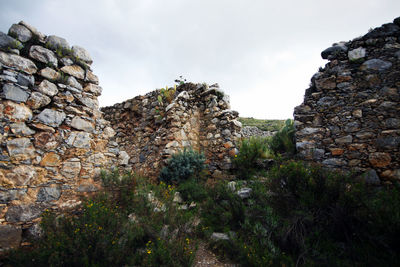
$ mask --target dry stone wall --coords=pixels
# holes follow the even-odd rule
[[[78,46],[70,46],[64,38],[53,36],[46,36],[24,22],[12,25],[7,34],[0,32],[0,139],[1,143],[0,152],[0,249],[19,245],[22,233],[37,233],[37,222],[44,209],[64,209],[73,208],[80,203],[79,195],[97,191],[100,183],[94,179],[101,169],[124,165],[129,158],[127,154],[119,149],[114,137],[115,133],[99,110],[97,98],[102,92],[98,79],[91,70],[92,59],[86,50]]]
[[[366,172],[366,177],[369,182],[379,184],[383,180],[400,180],[400,17],[392,22],[372,30],[365,35],[348,42],[338,43],[322,52],[322,57],[330,61],[312,77],[310,87],[306,91],[303,104],[295,108],[294,115],[296,131],[296,145],[299,155],[307,160],[317,161],[328,167]]]
[[[113,106],[102,108],[105,118],[110,122],[116,134],[116,140],[122,149],[126,151],[130,157],[129,164],[134,171],[155,178],[158,174],[160,169],[168,158],[173,154],[185,148],[190,148],[204,153],[210,173],[215,177],[221,176],[224,171],[230,169],[232,157],[237,153],[236,144],[237,140],[241,138],[241,123],[237,120],[238,112],[230,110],[229,98],[215,85],[209,87],[205,84],[184,83],[176,88],[176,92],[168,99],[164,98],[160,90],[153,91],[143,96],[139,96]],[[172,87],[169,92],[173,92]]]

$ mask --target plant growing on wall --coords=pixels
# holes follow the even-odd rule
[[[169,88],[167,85],[165,88],[161,88],[160,92],[157,98],[158,101],[160,105],[163,105],[164,101],[164,100],[169,104],[171,103],[175,94],[176,90],[176,85],[174,85],[174,88]]]

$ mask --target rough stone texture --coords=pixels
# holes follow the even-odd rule
[[[26,42],[29,41],[32,37],[32,32],[24,26],[22,25],[17,24],[13,24],[10,28],[8,34],[11,36],[13,36],[22,42]]]
[[[89,64],[92,64],[93,61],[87,50],[82,47],[76,45],[72,47],[72,52],[73,56],[78,58]]]
[[[20,227],[16,227],[11,225],[0,225],[0,250],[4,249],[13,248],[18,248],[20,244],[21,241],[22,231]]]
[[[236,142],[241,136],[241,124],[237,121],[238,113],[229,109],[229,102],[217,85],[209,87],[203,84],[186,83],[177,87],[176,91],[169,101],[164,97],[162,102],[157,101],[161,90],[154,91],[113,106],[102,108],[105,119],[109,120],[117,136],[116,140],[122,149],[126,151],[130,157],[129,162],[134,170],[156,178],[160,169],[171,155],[187,147],[191,147],[195,150],[204,152],[210,173],[217,177],[221,175],[221,171],[228,170],[231,166],[231,159],[236,153]]]
[[[115,133],[99,111],[97,97],[102,93],[97,78],[89,68],[83,69],[77,66],[73,55],[69,55],[69,45],[64,39],[56,37],[48,37],[46,47],[45,36],[23,21],[12,29],[27,29],[36,38],[30,38],[18,56],[3,47],[17,41],[10,36],[0,33],[0,138],[2,145],[0,149],[0,202],[3,212],[0,213],[0,250],[19,245],[21,238],[21,228],[25,236],[31,234],[29,229],[38,224],[42,211],[47,208],[55,210],[71,209],[79,205],[81,195],[96,191],[100,189],[99,179],[95,179],[101,169],[116,168],[130,170],[129,155],[121,149],[115,141]],[[71,62],[71,69],[77,72],[61,70],[65,62]],[[81,50],[74,49],[81,52],[80,59],[89,61]]]
[[[363,37],[357,38],[344,44],[349,49],[347,54],[339,48],[331,49],[322,56],[330,60],[323,69],[312,77],[310,88],[306,90],[304,101],[301,105],[295,108],[294,115],[296,131],[296,145],[299,155],[306,160],[316,160],[329,167],[344,170],[353,170],[360,173],[365,173],[365,178],[368,183],[379,184],[381,179],[390,180],[399,180],[396,170],[400,169],[400,62],[396,54],[400,45],[400,28],[391,22],[371,31]],[[314,155],[320,150],[319,157]],[[312,130],[318,128],[322,130]]]
[[[55,53],[48,49],[41,47],[43,46],[33,45],[35,46],[31,46],[29,54],[30,57],[46,64],[50,64],[57,68],[58,65],[58,61],[56,56]]]

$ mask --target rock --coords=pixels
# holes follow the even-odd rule
[[[98,100],[97,99],[93,99],[88,97],[81,97],[77,99],[84,105],[94,110],[97,110],[99,106]]]
[[[367,70],[384,71],[392,67],[392,63],[390,62],[379,59],[371,59],[366,61],[361,65],[360,69],[363,70]]]
[[[61,195],[61,191],[59,187],[41,187],[37,195],[37,202],[45,202],[54,201],[59,199]]]
[[[33,109],[38,109],[48,105],[49,103],[50,105],[51,100],[49,97],[39,92],[32,92],[32,93],[28,100],[27,101],[27,105]]]
[[[67,144],[78,148],[90,148],[91,138],[89,133],[85,132],[72,132],[67,140]]]
[[[29,239],[37,240],[41,238],[43,236],[44,232],[40,225],[40,223],[36,223],[32,225],[32,226],[27,229],[27,234]]]
[[[65,161],[60,171],[61,173],[61,174],[70,179],[72,179],[78,176],[81,170],[81,164],[78,158],[78,161],[76,161],[72,159],[68,160],[70,161]]]
[[[32,144],[28,138],[16,138],[14,139],[9,140],[5,143],[7,144],[7,149],[10,157],[17,160],[25,160],[31,158],[35,155],[35,150]]]
[[[389,153],[381,152],[374,152],[376,153],[371,153],[369,156],[369,161],[373,167],[385,167],[390,164],[391,160],[391,157]]]
[[[13,36],[22,42],[26,42],[30,40],[32,38],[32,34],[30,30],[23,26],[24,25],[13,24],[9,30],[8,34],[11,36]]]
[[[49,64],[54,67],[58,67],[58,61],[56,56],[54,52],[41,46],[36,45],[32,45],[29,51],[29,57],[30,57],[39,61],[46,64]]]
[[[26,75],[22,73],[18,73],[17,77],[17,81],[19,85],[27,87],[33,87],[35,81],[34,76],[30,75]]]
[[[212,234],[210,238],[211,240],[216,242],[219,241],[230,241],[230,239],[228,235],[224,233],[219,233],[216,232],[212,233]]]
[[[328,48],[321,52],[321,57],[324,59],[336,58],[338,54],[344,54],[348,49],[346,46],[342,45],[337,45]]]
[[[99,80],[97,76],[92,72],[88,70],[87,69],[86,74],[85,81],[89,81],[89,82],[97,85],[98,83],[99,85]]]
[[[60,73],[59,73],[53,69],[48,67],[46,67],[46,68],[39,71],[39,74],[43,77],[49,80],[53,81],[57,81],[59,80],[61,76]]]
[[[20,222],[27,222],[37,218],[41,215],[42,211],[42,209],[40,205],[32,204],[24,204],[26,205],[22,205],[10,206],[6,214],[6,220],[13,223]]]
[[[351,135],[346,135],[348,136],[345,136],[335,139],[335,143],[340,144],[347,144],[352,143],[353,139]]]
[[[181,196],[180,192],[175,192],[174,195],[173,202],[176,203],[182,203],[184,202]]]
[[[94,127],[92,123],[86,120],[85,120],[78,116],[76,116],[72,119],[71,126],[76,129],[85,131],[86,132],[92,132],[94,131]]]
[[[130,157],[126,151],[120,151],[119,154],[118,158],[120,166],[121,165],[125,165],[125,166],[129,164],[129,161]]]
[[[365,57],[366,55],[366,49],[361,47],[354,49],[348,52],[348,57],[350,61],[357,61]]]
[[[392,150],[400,147],[400,137],[396,136],[398,137],[382,137],[377,139],[376,142],[377,147],[381,149],[385,149]]]
[[[37,119],[42,123],[52,127],[57,127],[61,125],[65,119],[66,118],[66,114],[64,112],[60,112],[55,110],[49,109],[44,109],[37,117]]]
[[[331,159],[327,159],[322,162],[323,166],[324,165],[335,167],[342,167],[348,164],[342,159],[336,158],[329,158]]]
[[[91,83],[87,85],[83,90],[87,92],[89,92],[96,96],[100,96],[102,92],[102,88],[100,86],[93,84],[92,85]]]
[[[30,60],[17,55],[10,54],[0,51],[0,63],[9,67],[16,68],[19,70],[23,71],[28,74],[32,74],[37,72],[37,68],[35,64]]]
[[[7,204],[12,201],[15,200],[19,199],[19,197],[26,194],[27,189],[14,189],[10,190],[0,190],[0,204]]]
[[[27,136],[35,134],[35,131],[26,126],[27,125],[23,122],[18,122],[10,125],[11,131],[16,135],[23,136]]]
[[[0,31],[0,48],[8,49],[9,48],[14,48],[18,43],[19,42],[15,39]]]
[[[3,111],[5,116],[13,121],[23,121],[30,120],[32,117],[32,111],[22,103],[20,104],[15,103],[11,101],[5,101],[4,104],[4,111]]]
[[[75,46],[72,47],[72,55],[76,58],[85,62],[89,64],[92,64],[93,61],[88,52],[83,48],[75,45]]]
[[[95,192],[99,190],[95,185],[91,184],[82,184],[77,188],[77,192]]]
[[[57,86],[56,85],[52,83],[47,80],[43,80],[38,87],[37,90],[38,91],[42,93],[51,97],[57,94],[58,92]]]
[[[70,66],[65,66],[61,68],[61,71],[65,73],[75,77],[83,80],[85,76],[85,72],[80,66],[76,65],[72,65]]]
[[[252,190],[251,188],[243,188],[241,189],[236,192],[238,196],[242,199],[245,199],[250,197]]]
[[[11,183],[13,187],[25,186],[27,185],[33,180],[37,177],[37,173],[35,169],[31,166],[27,165],[20,165],[18,166],[12,170],[12,172],[7,175],[7,177]]]
[[[30,30],[33,35],[37,37],[40,42],[44,43],[44,41],[46,37],[45,35],[40,32],[34,27],[30,25],[23,21],[20,21],[19,24],[26,27],[26,28]]]
[[[336,99],[333,97],[323,97],[319,100],[318,100],[317,104],[321,106],[327,107],[329,106],[333,106],[334,102],[335,104]]]
[[[331,90],[336,88],[336,77],[334,76],[333,76],[326,78],[322,78],[315,81],[316,87],[319,90]]]
[[[15,248],[15,249],[19,248],[21,242],[22,236],[22,231],[20,227],[18,227],[11,225],[0,225],[0,250]]]
[[[356,121],[352,121],[354,122],[351,122],[345,125],[344,130],[344,131],[348,133],[351,132],[356,132],[360,130],[360,124]]]
[[[5,99],[12,100],[12,101],[20,103],[21,102],[26,102],[27,98],[28,100],[29,95],[26,91],[15,85],[11,84],[4,84],[3,89],[3,94]]]
[[[56,167],[60,166],[61,162],[61,159],[59,155],[58,155],[54,152],[50,152],[46,154],[45,154],[40,163],[40,166],[47,167]]]
[[[46,38],[46,46],[55,51],[58,49],[60,49],[64,51],[66,51],[70,50],[70,46],[66,40],[67,39],[53,35],[51,35]]]
[[[380,27],[376,28],[365,35],[364,38],[372,39],[375,38],[380,38],[389,36],[397,34],[395,33],[399,31],[400,31],[400,27],[397,25],[392,23],[388,23],[386,24],[385,24]]]
[[[67,85],[71,86],[80,90],[84,89],[83,88],[81,84],[72,76],[68,77],[67,81]]]
[[[365,182],[365,183],[373,185],[380,185],[380,181],[379,177],[374,169],[370,169],[369,171],[365,172],[362,176],[362,177]]]
[[[390,118],[385,121],[385,126],[390,129],[400,129],[400,119],[394,118]]]

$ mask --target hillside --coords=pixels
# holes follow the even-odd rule
[[[285,122],[285,120],[270,120],[256,119],[252,117],[249,118],[245,117],[240,117],[238,120],[241,122],[243,127],[248,126],[254,126],[258,128],[263,131],[269,131],[274,132],[279,130],[284,126]]]

